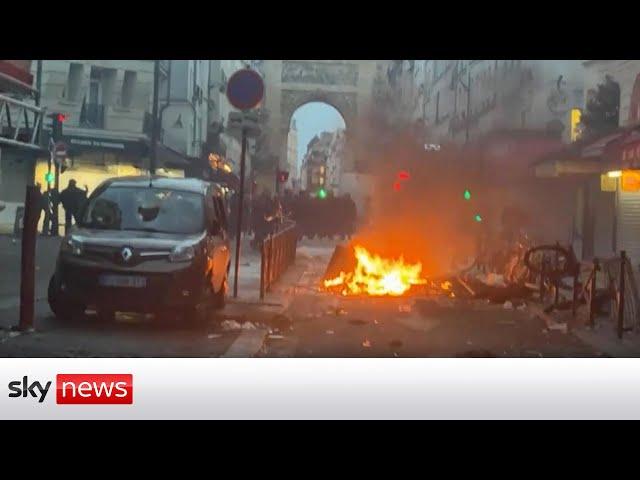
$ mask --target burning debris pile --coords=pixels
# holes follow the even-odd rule
[[[326,290],[344,296],[373,296],[378,297],[387,296],[396,297],[415,294],[438,293],[454,296],[452,289],[453,285],[451,281],[428,278],[423,272],[423,268],[420,262],[412,263],[405,261],[404,257],[394,258],[385,258],[368,250],[360,244],[345,246],[341,244],[337,247],[329,264],[322,283]]]
[[[403,256],[396,258],[387,258],[371,251],[356,241],[354,244],[337,246],[322,280],[324,290],[343,296],[399,297],[404,296],[444,296],[452,298],[485,299],[492,303],[503,304],[507,308],[519,308],[540,289],[539,281],[541,265],[546,265],[543,289],[573,289],[573,285],[566,285],[560,280],[575,270],[576,261],[571,251],[558,246],[545,245],[537,247],[528,247],[520,243],[510,251],[501,262],[484,263],[479,258],[469,267],[442,275],[430,276],[424,272],[422,262],[407,262]],[[563,308],[564,301],[560,293],[554,302],[555,308]]]
[[[349,271],[340,270],[337,276],[323,280],[324,287],[328,289],[334,289],[344,295],[359,295],[364,294],[372,296],[400,296],[406,293],[415,285],[423,285],[427,283],[427,279],[422,277],[422,264],[418,262],[414,264],[406,263],[403,257],[396,259],[387,259],[371,253],[364,246],[356,245],[353,249],[356,261],[355,268]]]

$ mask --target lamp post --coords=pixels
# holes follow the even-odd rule
[[[157,153],[158,122],[159,85],[160,67],[160,60],[154,60],[154,67],[153,90],[152,119],[152,123],[150,144],[149,171],[152,176],[156,171]]]

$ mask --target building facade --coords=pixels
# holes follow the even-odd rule
[[[334,132],[331,132],[331,137],[328,149],[326,169],[326,187],[336,195],[342,194],[342,173],[344,166],[345,141],[346,141],[344,129],[339,129]]]
[[[160,100],[159,115],[161,124],[160,139],[163,144],[189,158],[198,158],[203,154],[204,144],[206,143],[209,120],[209,96],[210,60],[168,60],[168,77],[165,85],[160,88]]]
[[[289,177],[285,187],[294,190],[299,186],[298,159],[298,134],[295,120],[292,120],[287,139],[287,157],[285,169],[289,172]]]
[[[303,158],[301,169],[301,187],[312,195],[316,195],[321,190],[327,191],[330,188],[327,182],[328,178],[327,163],[330,156],[331,148],[333,137],[333,132],[322,132],[318,135],[314,136],[307,146],[307,151]]]
[[[597,88],[611,78],[619,88],[618,117],[618,130],[603,139],[595,148],[591,148],[594,152],[593,158],[603,165],[592,174],[586,177],[577,194],[576,201],[576,220],[575,231],[584,233],[578,236],[577,246],[588,256],[610,257],[624,250],[630,258],[633,266],[637,269],[640,265],[640,189],[626,182],[628,177],[632,178],[640,176],[640,60],[589,60],[584,62],[585,76],[585,103],[596,94]]]
[[[533,130],[546,131],[568,141],[570,137],[571,110],[582,107],[584,100],[583,69],[580,61],[562,60],[429,60],[423,62],[421,75],[424,79],[423,92],[415,94],[416,101],[420,102],[424,121],[430,141],[464,143],[481,138],[487,133],[498,130]]]

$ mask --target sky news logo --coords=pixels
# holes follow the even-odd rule
[[[57,374],[56,379],[55,395],[57,404],[73,404],[77,405],[84,404],[133,404],[133,374]],[[30,381],[27,375],[20,380],[15,380],[8,383],[9,398],[23,398],[34,399],[39,403],[43,403],[48,395],[52,382]]]

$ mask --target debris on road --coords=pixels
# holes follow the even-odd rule
[[[550,323],[547,327],[548,330],[559,331],[563,333],[567,333],[567,323],[557,323],[553,322],[555,323]]]
[[[333,335],[334,333],[334,331],[332,330],[326,330],[325,333],[329,335]]]
[[[246,322],[241,325],[241,329],[246,330],[253,330],[257,329],[256,325],[251,322]]]
[[[214,339],[222,337],[222,335],[220,334],[208,334],[207,337],[209,339]]]
[[[514,307],[512,302],[508,300],[504,302],[503,307],[506,310],[512,310]]]
[[[410,304],[401,304],[399,307],[399,311],[402,313],[410,313],[412,309]]]
[[[362,346],[365,348],[370,348],[371,346],[371,342],[367,339],[366,339],[362,342]]]
[[[225,321],[221,322],[220,326],[223,331],[229,331],[238,330],[242,329],[242,325],[238,322],[234,320],[223,320]]]

